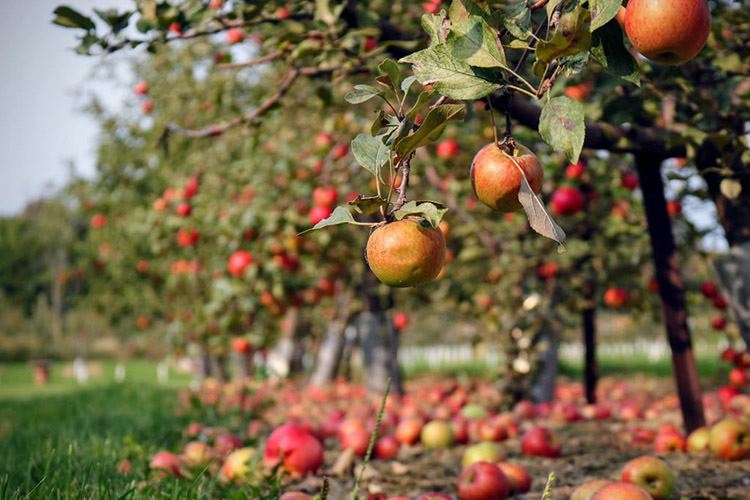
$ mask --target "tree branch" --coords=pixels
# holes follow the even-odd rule
[[[400,185],[397,189],[398,197],[392,208],[391,213],[392,214],[402,208],[407,201],[406,197],[410,174],[410,163],[415,153],[411,153],[407,158],[405,158],[401,165],[401,173],[402,177]]]
[[[255,66],[257,65],[276,60],[282,57],[284,53],[283,51],[276,51],[271,53],[257,58],[249,61],[237,63],[225,63],[217,65],[217,68],[222,69],[237,69]]]

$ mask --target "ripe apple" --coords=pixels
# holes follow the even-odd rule
[[[235,277],[239,277],[243,275],[245,271],[253,262],[253,256],[249,251],[243,250],[238,250],[230,256],[227,267],[230,274]]]
[[[251,448],[241,448],[230,453],[225,460],[220,473],[229,481],[240,481],[248,477],[251,472],[250,462],[255,454],[255,450]]]
[[[185,464],[189,467],[197,467],[202,466],[210,462],[212,456],[210,447],[204,441],[191,441],[186,444],[183,450],[182,457]]]
[[[654,451],[658,453],[673,453],[685,451],[687,445],[685,437],[675,429],[671,430],[667,429],[668,430],[660,430],[654,438]]]
[[[672,217],[676,217],[682,213],[682,206],[680,202],[676,200],[671,200],[667,202],[667,210],[668,214]]]
[[[322,132],[317,134],[314,138],[313,142],[317,150],[323,150],[329,148],[333,144],[334,140],[333,136],[329,133],[325,132]]]
[[[315,205],[324,207],[333,208],[336,204],[338,198],[338,194],[337,190],[333,187],[316,187],[313,192],[313,201]]]
[[[693,431],[687,438],[687,451],[691,453],[700,453],[709,450],[710,428],[706,427],[702,427]]]
[[[711,321],[711,325],[713,329],[717,331],[721,331],[725,329],[728,323],[726,318],[722,316],[715,316]]]
[[[611,481],[602,479],[597,479],[585,483],[577,488],[571,495],[569,500],[590,500],[597,491],[603,487],[607,485],[612,483]]]
[[[621,184],[626,190],[632,191],[639,187],[639,180],[637,175],[631,172],[623,172],[621,179]]]
[[[508,436],[505,428],[496,418],[490,418],[481,420],[478,431],[479,439],[483,441],[490,441],[497,442],[505,440]]]
[[[530,491],[532,483],[532,479],[525,467],[519,464],[507,462],[501,462],[497,464],[508,480],[510,485],[511,494],[526,493]]]
[[[279,500],[311,500],[314,498],[302,492],[287,492],[279,497]]]
[[[564,186],[555,190],[552,195],[551,200],[552,209],[555,214],[559,216],[571,216],[576,214],[583,210],[586,202],[585,197],[581,191],[573,187]]]
[[[431,227],[425,222],[417,222],[409,218],[389,223],[374,230],[368,240],[366,250],[367,261],[371,270],[381,282],[394,287],[407,287],[416,286],[434,280],[440,272],[444,264],[446,244],[443,234],[439,229]]]
[[[407,327],[409,323],[409,317],[406,313],[398,312],[393,315],[393,323],[395,328],[399,331],[401,331]]]
[[[591,94],[591,91],[593,87],[593,82],[584,82],[579,84],[566,87],[565,91],[565,95],[571,99],[575,100],[579,102],[584,102],[588,100]]]
[[[492,143],[483,147],[475,156],[472,162],[470,172],[471,183],[475,196],[486,205],[495,210],[503,212],[513,212],[523,208],[518,200],[518,195],[522,180],[522,170],[533,192],[537,194],[541,191],[544,176],[544,172],[538,158],[527,148],[517,143],[515,150],[506,152],[498,144]]]
[[[90,226],[95,229],[97,229],[101,228],[105,226],[107,222],[107,217],[101,214],[96,214],[91,217],[90,224]]]
[[[459,500],[471,500],[502,499],[507,498],[510,493],[510,483],[502,471],[496,464],[489,462],[477,462],[464,469],[460,474],[457,488]]]
[[[567,167],[565,173],[565,177],[573,180],[580,179],[583,175],[585,171],[585,166],[583,162],[580,161],[574,164],[570,163]]]
[[[404,419],[397,425],[395,433],[397,440],[401,443],[410,445],[415,443],[419,437],[423,427],[423,423],[421,419],[417,417],[409,417]]]
[[[200,234],[199,231],[193,228],[188,229],[182,228],[178,230],[177,237],[177,242],[179,246],[184,247],[188,247],[195,246],[198,242],[200,238]]]
[[[701,286],[701,293],[707,298],[711,299],[717,296],[718,292],[718,288],[716,284],[710,281],[704,281]]]
[[[338,433],[340,442],[342,449],[352,449],[356,455],[363,457],[365,454],[368,448],[371,436],[367,429],[363,425],[357,426],[348,426],[342,425]]]
[[[149,464],[149,468],[162,472],[167,472],[176,477],[181,477],[182,475],[180,471],[180,462],[178,457],[173,453],[166,451],[160,451],[155,453]]]
[[[323,220],[328,218],[332,213],[332,209],[328,207],[324,206],[315,206],[308,212],[308,218],[311,224],[315,225]]]
[[[135,85],[134,89],[135,93],[141,95],[146,95],[148,92],[148,84],[144,81],[140,81]]]
[[[728,303],[726,299],[723,295],[719,294],[717,294],[713,299],[712,304],[716,309],[721,310],[726,310],[728,306]]]
[[[271,468],[282,465],[284,469],[293,476],[298,477],[303,476],[318,469],[323,461],[323,445],[305,428],[295,424],[287,423],[275,429],[267,439],[263,460],[266,467]]]
[[[446,139],[437,144],[436,153],[439,158],[449,160],[447,159],[451,159],[457,155],[459,151],[459,146],[457,141],[453,139]]]
[[[590,500],[652,500],[651,495],[640,487],[631,483],[623,482],[614,482],[605,485],[596,491]]]
[[[501,447],[497,443],[486,441],[467,447],[462,458],[462,466],[465,468],[477,462],[492,462],[494,463],[502,461],[504,458]]]
[[[234,337],[231,343],[233,351],[240,353],[248,353],[252,351],[252,346],[250,342],[246,338],[242,337]]]
[[[236,44],[241,42],[245,39],[245,34],[241,28],[230,28],[226,33],[228,44]]]
[[[484,407],[480,405],[476,404],[468,404],[461,409],[461,415],[469,419],[482,419],[486,417],[487,413]]]
[[[717,395],[722,404],[723,408],[727,408],[731,402],[738,394],[738,390],[731,386],[721,386],[717,391]]]
[[[454,435],[450,423],[443,421],[435,420],[429,422],[422,428],[420,436],[421,441],[425,447],[434,449],[441,448],[446,448],[452,445],[454,441]]]
[[[607,289],[604,295],[604,301],[607,306],[611,308],[618,309],[624,307],[629,299],[629,295],[627,291],[621,288],[617,287],[613,287],[608,289]]]
[[[646,491],[656,500],[664,500],[670,498],[674,491],[674,476],[670,468],[665,462],[658,458],[651,456],[642,456],[631,460],[625,464],[621,474],[621,480],[625,482],[636,484]]]
[[[750,456],[750,426],[737,420],[730,418],[725,418],[714,425],[710,430],[709,441],[711,451],[718,457],[727,460],[740,460]]]
[[[222,456],[227,454],[235,450],[242,448],[243,443],[239,436],[227,432],[223,432],[215,437],[214,442],[214,448],[217,453]]]
[[[391,459],[397,457],[400,446],[399,440],[392,436],[385,436],[377,440],[374,450],[376,456],[381,459]]]
[[[680,65],[696,57],[704,47],[711,30],[711,14],[707,0],[630,0],[625,11],[625,31],[632,44],[639,52],[652,61],[667,65]]]
[[[178,216],[184,217],[188,217],[192,212],[192,207],[190,204],[186,203],[180,203],[176,208],[176,212]]]
[[[200,184],[200,179],[196,176],[188,178],[183,188],[183,199],[190,199],[194,197],[198,192]]]
[[[348,153],[348,144],[341,144],[335,145],[331,151],[331,156],[334,161],[339,160],[345,157]]]
[[[523,454],[528,455],[555,458],[561,456],[561,446],[556,438],[549,429],[542,427],[533,427],[524,434],[521,439],[521,449]]]
[[[152,112],[154,108],[154,104],[153,101],[149,100],[145,100],[142,104],[142,111],[147,114]]]

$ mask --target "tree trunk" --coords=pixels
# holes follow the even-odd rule
[[[325,336],[319,347],[315,369],[310,379],[310,384],[319,386],[327,384],[334,380],[338,372],[345,344],[345,331],[352,318],[350,310],[351,300],[351,293],[340,293],[336,298],[336,310],[334,318],[328,325]],[[342,288],[342,286],[337,286],[337,288]]]
[[[393,322],[393,318],[389,315],[387,318],[388,342],[390,348],[391,364],[392,393],[402,395],[404,394],[403,383],[403,373],[398,358],[399,334]]]
[[[201,379],[205,379],[211,377],[213,374],[210,354],[205,346],[201,345],[196,345],[196,352],[194,368],[195,366],[195,376]]]
[[[595,321],[596,309],[593,307],[587,307],[582,312],[582,321],[585,352],[584,379],[585,393],[587,401],[590,405],[596,403],[596,389],[598,378],[598,369],[596,355],[596,326]]]
[[[719,279],[721,287],[725,294],[729,303],[735,320],[739,328],[740,334],[745,344],[746,348],[750,349],[750,241],[731,247],[729,254],[716,259],[715,266]]]
[[[62,339],[63,329],[63,281],[61,278],[65,268],[65,255],[62,251],[57,253],[55,258],[51,299],[51,330],[53,346],[59,348]]]
[[[300,315],[300,310],[296,307],[291,307],[287,311],[281,323],[281,337],[274,348],[269,354],[267,363],[270,370],[276,375],[283,378],[298,372],[302,370],[302,363],[303,351],[299,339],[301,326]]]
[[[241,380],[247,380],[252,378],[254,373],[253,354],[252,352],[241,353],[239,352],[233,352],[234,363],[236,368],[236,377]]]
[[[212,372],[218,377],[220,381],[225,382],[230,381],[230,376],[226,360],[227,362],[226,356],[222,355],[216,355],[211,357],[211,363],[213,366]]]
[[[535,343],[547,342],[547,348],[541,355],[539,360],[541,367],[534,384],[530,391],[532,399],[536,402],[549,402],[554,399],[554,395],[559,363],[558,353],[559,349],[560,337],[548,323],[537,337]]]
[[[692,348],[692,340],[688,325],[683,282],[681,277],[678,257],[670,219],[667,210],[659,158],[637,156],[636,163],[640,180],[653,254],[653,259],[668,339],[671,348],[674,371],[684,424],[687,432],[691,432],[697,428],[706,425],[702,402],[701,389]]]

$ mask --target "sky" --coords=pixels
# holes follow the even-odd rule
[[[76,55],[72,49],[76,44],[75,31],[52,25],[52,12],[57,5],[64,3],[84,12],[90,12],[93,7],[124,7],[131,3],[126,0],[38,0],[14,1],[1,0],[0,5],[0,66],[3,76],[0,80],[0,216],[18,213],[27,202],[64,184],[69,177],[70,163],[74,164],[77,172],[89,176],[94,170],[95,123],[80,110],[90,92],[100,93],[106,106],[115,106],[124,99],[125,86],[105,81],[91,81],[90,75],[101,59]],[[119,67],[127,68],[123,59]]]

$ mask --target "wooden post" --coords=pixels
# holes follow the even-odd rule
[[[653,259],[669,344],[671,349],[674,372],[685,428],[688,433],[705,425],[705,418],[703,409],[701,392],[688,324],[684,290],[670,217],[667,210],[663,181],[661,175],[661,159],[653,156],[636,156],[636,163],[642,191],[653,255]]]

